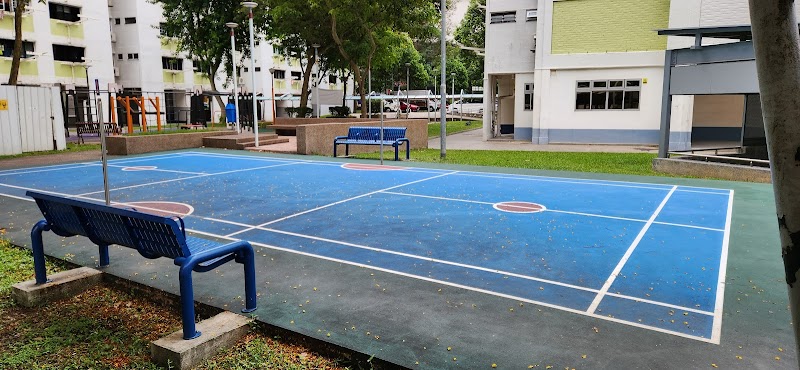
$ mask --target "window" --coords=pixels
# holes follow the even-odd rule
[[[123,60],[124,56],[123,54],[119,54],[117,55],[118,59],[119,60]]]
[[[528,83],[524,85],[524,110],[532,110],[533,108],[534,86],[534,84]]]
[[[6,12],[14,12],[16,5],[17,1],[15,0],[0,0],[0,10],[2,10]]]
[[[261,72],[261,67],[255,67],[255,72]]]
[[[12,57],[14,46],[14,40],[6,39],[0,39],[0,56],[7,57]],[[27,58],[31,57],[34,50],[34,43],[25,41],[23,41],[23,47],[22,58]]]
[[[53,3],[49,3],[49,10],[50,18],[60,20],[71,22],[78,22],[80,19],[80,8],[72,6],[60,4]]]
[[[76,63],[83,62],[84,56],[84,48],[71,46],[53,44],[53,54],[54,60],[59,61],[72,62]]]
[[[273,78],[276,79],[284,79],[286,78],[285,71],[283,70],[274,70],[273,74]]]
[[[499,12],[491,13],[490,23],[494,24],[497,23],[512,23],[516,22],[516,11],[511,11],[509,12]]]
[[[162,57],[162,68],[166,70],[172,70],[179,71],[183,69],[183,61],[182,59],[176,58]]]
[[[134,60],[139,59],[138,54],[139,53],[129,53],[128,55],[128,59],[130,60]]]
[[[576,110],[638,110],[640,102],[641,80],[637,79],[635,80],[610,80],[588,81],[578,81],[576,86]]]
[[[301,80],[302,78],[302,73],[297,71],[292,71],[291,74],[291,79],[294,80]]]
[[[120,18],[116,18],[114,19],[115,25],[119,25],[121,24],[121,20]]]
[[[203,69],[202,68],[201,62],[197,60],[192,60],[193,71],[196,72],[202,72]]]
[[[126,17],[128,18],[124,18],[125,25],[126,24],[135,24],[136,22],[136,18],[134,17]]]
[[[328,79],[329,84],[337,84],[337,76],[335,75],[330,75],[329,74]]]
[[[538,10],[534,9],[530,9],[526,11],[526,21],[536,21],[538,17]]]
[[[166,32],[165,27],[166,23],[162,22],[160,23],[159,24],[159,32],[160,36],[168,37],[167,30]]]

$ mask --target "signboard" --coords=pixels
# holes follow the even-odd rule
[[[0,111],[7,111],[8,109],[8,100],[6,99],[0,99]]]
[[[471,92],[483,92],[484,90],[483,86],[472,86],[471,90],[473,91]]]

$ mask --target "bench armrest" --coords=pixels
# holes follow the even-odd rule
[[[348,139],[348,136],[338,136],[336,137],[335,137],[334,141],[337,141],[343,139]]]
[[[236,241],[227,244],[219,245],[219,246],[194,253],[187,257],[179,257],[174,260],[175,265],[181,266],[190,265],[194,268],[198,264],[231,254],[239,251],[248,249],[252,251],[252,247],[248,241]]]

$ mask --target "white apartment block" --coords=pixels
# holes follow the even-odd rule
[[[165,19],[160,4],[145,0],[55,0],[43,4],[33,0],[23,18],[23,32],[24,48],[19,80],[21,84],[36,85],[59,85],[65,90],[85,91],[87,85],[94,91],[96,79],[101,90],[124,96],[160,97],[161,111],[168,122],[185,122],[188,117],[192,94],[199,89],[210,94],[232,94],[233,82],[222,70],[212,77],[219,92],[212,91],[210,78],[197,70],[192,59],[184,52],[177,52],[176,41],[161,36],[160,25]],[[284,107],[298,106],[302,80],[300,63],[275,54],[271,45],[257,36],[256,59],[256,93],[269,98],[274,83],[276,96],[292,95],[278,102],[278,116],[285,116]],[[2,15],[0,27],[0,78],[5,82],[10,71],[14,36],[13,8],[17,0],[0,0]],[[250,59],[241,59],[239,85],[245,93],[253,91],[249,73]],[[319,88],[322,96],[330,96],[329,90],[342,90],[343,84],[333,76],[325,76]],[[71,108],[78,106],[87,110],[86,93],[77,93],[69,104]],[[222,114],[211,97],[204,97],[204,104],[213,111],[212,120],[217,121]],[[270,120],[272,115],[271,104],[267,101],[262,104],[261,118]],[[341,104],[322,98],[322,114],[328,114],[327,107]],[[69,122],[82,121],[84,112],[70,118]],[[100,94],[106,107],[109,94]],[[229,31],[226,27],[219,32],[227,35]],[[311,98],[308,105],[313,105],[316,100]],[[151,105],[148,113],[155,113]],[[268,72],[274,70],[275,78]]]
[[[691,47],[694,38],[660,36],[656,30],[680,28],[749,25],[747,0],[488,0],[486,14],[485,112],[484,139],[506,137],[540,144],[559,143],[626,144],[658,144],[660,133],[666,50]],[[686,148],[699,141],[710,139],[725,141],[741,130],[744,96],[720,95],[716,96],[674,96],[672,103],[672,131],[677,147]],[[734,41],[728,40],[704,39],[705,45]]]

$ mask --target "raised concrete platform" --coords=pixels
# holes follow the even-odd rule
[[[771,183],[771,170],[767,168],[719,163],[680,159],[666,158],[657,158],[653,160],[653,169],[658,172],[680,175],[691,176],[705,178],[712,178],[739,181],[767,183]]]
[[[213,148],[235,150],[243,150],[251,147],[255,147],[255,136],[253,133],[243,132],[242,134],[223,136],[225,137],[208,137],[203,139],[203,143],[204,147]],[[287,138],[282,138],[275,134],[269,133],[259,134],[259,146],[270,145],[274,144],[285,143],[289,141]]]
[[[31,280],[15,284],[12,288],[12,297],[18,304],[24,307],[33,307],[76,295],[84,291],[93,286],[102,282],[102,272],[88,267],[82,267],[50,275],[47,283],[40,285],[35,285],[35,280]]]
[[[154,363],[168,368],[189,369],[194,367],[234,344],[247,333],[248,329],[247,325],[251,320],[243,316],[226,311],[197,324],[197,329],[203,334],[199,337],[191,340],[184,340],[182,331],[180,330],[151,343],[151,358]]]

